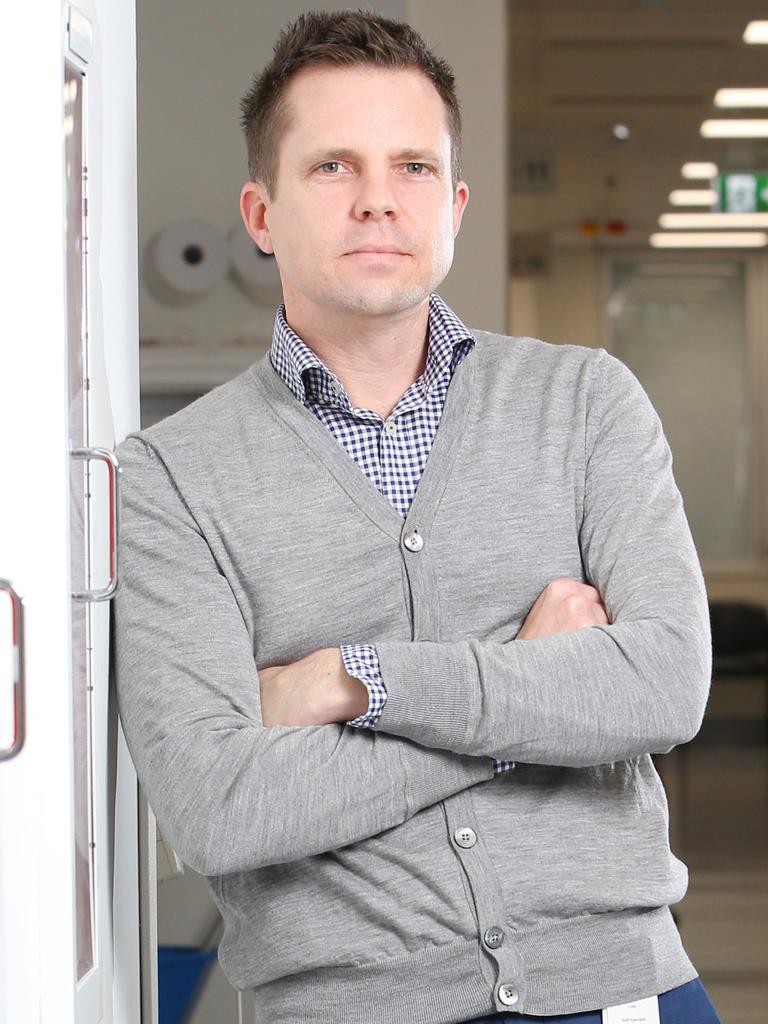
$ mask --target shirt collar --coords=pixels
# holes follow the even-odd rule
[[[281,303],[276,313],[270,350],[270,360],[274,368],[303,405],[308,397],[305,374],[311,368],[316,368],[330,385],[334,382],[341,388],[338,395],[346,395],[342,383],[330,369],[288,324],[285,318],[285,306]],[[426,365],[422,380],[424,394],[449,366],[451,374],[459,359],[474,347],[475,338],[455,313],[434,291],[429,297],[429,345]]]

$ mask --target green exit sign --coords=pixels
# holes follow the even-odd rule
[[[719,209],[724,212],[740,213],[761,212],[768,212],[768,173],[752,173],[741,172],[722,175],[717,177],[717,189]]]

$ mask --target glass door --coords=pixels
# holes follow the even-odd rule
[[[659,413],[674,459],[674,471],[700,558],[706,566],[749,567],[760,559],[762,544],[760,516],[761,446],[760,412],[765,400],[762,390],[759,352],[747,313],[758,267],[750,256],[650,253],[617,252],[606,258],[606,346],[636,374]]]
[[[66,196],[66,269],[69,440],[70,450],[84,449],[88,443],[88,367],[87,278],[85,168],[83,156],[83,108],[84,76],[66,59],[64,69],[64,128]],[[71,659],[74,737],[73,760],[74,784],[76,940],[77,980],[81,980],[94,964],[93,872],[92,747],[90,620],[88,603],[73,597],[70,611],[72,626],[72,655]],[[70,574],[76,591],[84,591],[89,587],[88,538],[90,465],[86,460],[72,457],[70,464]]]

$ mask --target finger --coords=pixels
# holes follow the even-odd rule
[[[580,584],[582,596],[589,601],[593,603],[598,603],[602,604],[602,598],[598,589],[589,584]]]

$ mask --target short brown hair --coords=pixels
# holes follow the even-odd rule
[[[275,196],[279,143],[288,125],[286,90],[291,78],[302,68],[312,65],[342,66],[365,65],[395,69],[415,68],[422,71],[434,85],[445,105],[451,144],[451,172],[454,190],[460,177],[461,120],[453,73],[449,65],[431,52],[420,35],[408,25],[364,10],[331,12],[305,12],[282,31],[275,44],[272,60],[253,80],[251,87],[240,101],[240,123],[245,135],[250,179],[262,181],[271,197]]]

